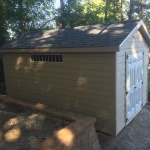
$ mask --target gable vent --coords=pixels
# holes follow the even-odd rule
[[[30,60],[33,62],[40,62],[38,61],[43,62],[63,62],[63,60],[62,55],[53,55],[45,54],[47,55],[38,54],[36,55],[30,55]]]

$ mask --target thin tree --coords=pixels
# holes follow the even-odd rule
[[[109,0],[106,0],[105,9],[105,16],[104,19],[106,23],[107,21],[108,9],[109,4]]]
[[[124,20],[123,15],[123,0],[121,0],[121,2],[120,6],[121,12],[120,11],[121,15],[121,21],[123,21]]]
[[[64,1],[62,0],[60,0],[60,4],[61,12],[62,21],[61,19],[62,28],[65,28],[64,13],[64,9],[65,5],[64,7]]]
[[[129,11],[128,16],[129,20],[132,20],[133,19],[134,7],[134,0],[130,0]]]

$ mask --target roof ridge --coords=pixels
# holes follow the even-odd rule
[[[61,31],[69,29],[75,29],[81,27],[79,28],[84,27],[94,26],[101,25],[108,25],[121,23],[128,22],[141,21],[141,19],[137,19],[139,20],[128,20],[115,22],[101,23],[97,24],[93,24],[89,25],[91,24],[87,25],[84,25],[78,26],[67,28],[62,28],[58,29],[60,28],[55,28],[47,30],[42,30],[42,29],[30,31],[27,33],[19,37],[19,38],[25,35],[28,35],[26,34],[33,32],[31,33],[35,32],[33,33],[39,32],[52,31],[58,30]]]
[[[121,23],[128,22],[132,22],[139,21],[140,23],[141,19],[136,19],[138,20],[135,19],[133,20],[128,20],[115,22],[101,23],[97,24],[93,24],[89,25],[91,24],[87,25],[83,25],[74,27],[66,28],[62,28],[65,29],[71,29],[81,27],[95,26],[98,25],[108,25]],[[61,30],[60,28],[59,30]],[[53,30],[53,29],[52,28],[52,30]]]

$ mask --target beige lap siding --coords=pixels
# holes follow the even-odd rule
[[[145,105],[147,101],[147,83],[148,85],[147,76],[148,59],[148,55],[149,49],[144,40],[142,36],[138,30],[137,33],[133,36],[129,37],[127,42],[122,46],[120,52],[117,52],[116,55],[116,93],[116,125],[117,133],[115,134],[118,134],[125,125],[126,123],[126,113],[125,94],[126,96],[125,89],[125,60],[126,54],[128,54],[140,52],[144,52],[144,80],[143,87],[144,85],[143,92],[143,105]]]
[[[68,110],[77,112],[89,115],[97,118],[96,128],[111,134],[115,134],[115,87],[115,68],[114,64],[115,60],[115,54],[113,53],[62,53],[63,57],[63,62],[58,63],[46,62],[31,62],[29,58],[31,56],[28,54],[18,54],[3,54],[5,70],[7,93],[8,95],[25,100],[46,104],[67,109]]]

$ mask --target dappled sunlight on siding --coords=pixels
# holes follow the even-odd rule
[[[20,56],[20,58],[19,56],[16,62],[15,69],[18,70],[21,68],[22,68],[21,62],[22,64],[23,60],[23,57]]]
[[[15,68],[16,72],[17,71],[20,69],[24,69],[25,73],[29,73],[30,70],[35,70],[35,72],[39,71],[43,66],[45,62],[31,62],[30,58],[29,58],[26,60],[24,60],[22,56],[19,56],[16,61]]]
[[[134,44],[131,45],[132,49],[132,53],[134,54],[134,58],[137,58],[137,54],[135,53],[137,53],[137,49],[135,48]]]
[[[36,66],[37,67],[33,68],[36,72],[40,70],[41,68],[42,70],[43,65],[44,67],[45,62],[36,62]],[[34,63],[35,63],[35,62],[34,61]]]
[[[99,113],[98,118],[103,122],[111,126],[110,122],[107,121],[110,119],[104,117],[105,115],[109,116],[110,111],[112,112],[111,106],[109,101],[113,98],[112,91],[113,84],[112,80],[114,57],[112,53],[108,54],[104,53],[95,55],[90,53],[86,54],[79,54],[77,53],[73,55],[69,53],[65,53],[63,56],[63,63],[45,62],[32,62],[30,59],[30,54],[19,54],[13,57],[10,63],[13,62],[13,63],[10,67],[14,67],[10,70],[6,70],[8,79],[8,95],[16,97],[26,101],[33,101],[38,103],[42,103],[46,105],[52,106],[65,109],[72,111],[77,111],[77,112],[93,116],[97,113]],[[14,58],[16,63],[17,57],[18,60],[20,56],[24,58],[18,70],[14,69],[15,64],[14,62]],[[39,104],[36,106],[42,108],[40,109],[45,109],[45,106]],[[28,121],[28,126],[32,127],[32,121]],[[107,111],[103,111],[106,107],[106,103],[108,103],[107,107]]]
[[[34,106],[39,109],[43,109],[46,108],[46,105],[39,103],[38,103]]]
[[[49,85],[46,90],[46,92],[50,91],[51,90],[53,86],[51,85]]]
[[[34,78],[34,83],[38,84],[38,83],[40,79],[40,74],[38,73],[37,72]]]
[[[77,85],[79,90],[83,90],[81,91],[88,89],[85,87],[87,83],[87,78],[86,78],[82,76],[80,76],[77,81]]]
[[[29,71],[33,68],[33,64],[32,63],[28,63],[28,65],[24,67],[25,72],[28,73],[29,73]]]

